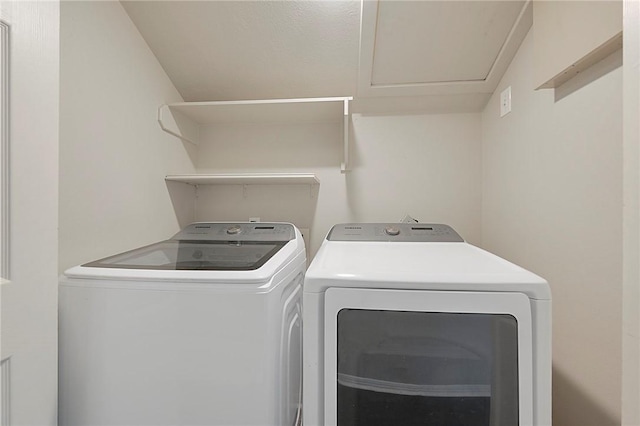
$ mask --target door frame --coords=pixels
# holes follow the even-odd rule
[[[9,38],[10,28],[8,23],[0,20],[0,277],[6,280],[10,279],[9,264],[10,254],[9,211],[9,117]]]
[[[1,299],[2,287],[10,283],[9,262],[10,257],[9,206],[9,86],[9,41],[10,25],[4,21],[0,19],[0,307],[2,303]],[[0,360],[0,426],[10,425],[9,395],[10,367],[10,357]],[[2,337],[0,332],[0,353],[2,353]],[[0,321],[0,330],[2,326]]]

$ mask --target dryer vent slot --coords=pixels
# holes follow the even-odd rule
[[[431,227],[412,227],[411,229],[415,231],[431,231],[434,229]]]
[[[274,226],[257,226],[253,229],[260,230],[273,230],[274,228]]]

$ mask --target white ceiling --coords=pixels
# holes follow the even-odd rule
[[[263,0],[259,1],[122,1],[123,6],[185,100],[194,101],[349,96],[385,96],[452,95],[461,106],[472,101],[474,109],[482,107],[495,87],[531,24],[525,1],[404,1],[346,0],[298,1]],[[434,92],[428,85],[439,85]]]
[[[342,96],[352,94],[356,87],[360,9],[360,1],[129,1],[122,4],[169,76],[186,101],[229,100]]]

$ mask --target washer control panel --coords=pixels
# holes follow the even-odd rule
[[[410,242],[465,242],[458,233],[448,225],[440,224],[400,223],[351,223],[349,224],[339,224],[334,226],[327,236],[327,240],[334,241],[387,241]]]
[[[188,226],[178,233],[171,239],[178,240],[199,240],[222,241],[248,241],[271,242],[278,242],[289,241],[295,239],[295,230],[293,225],[284,223],[247,222],[249,223],[194,223]]]

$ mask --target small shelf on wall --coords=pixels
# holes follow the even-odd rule
[[[536,89],[553,89],[558,88],[576,76],[583,74],[591,67],[622,48],[623,14],[623,1],[534,1],[533,16],[535,27],[533,34],[533,82]]]
[[[184,183],[196,186],[199,185],[284,185],[295,184],[318,185],[320,182],[314,174],[308,173],[266,173],[264,174],[203,174],[181,175],[167,175],[164,179],[167,181]]]
[[[306,123],[329,122],[341,123],[343,128],[343,161],[341,165],[341,172],[348,171],[349,137],[349,119],[350,115],[349,104],[353,97],[329,97],[322,98],[277,99],[261,100],[195,102],[184,102],[161,105],[158,110],[158,121],[162,130],[187,142],[197,145],[201,142],[200,137],[200,127],[204,125],[243,123],[249,124],[286,123]]]
[[[585,72],[588,68],[601,61],[624,46],[621,31],[612,38],[583,57],[547,81],[536,88],[536,90],[543,89],[557,88],[576,76],[581,73]]]

